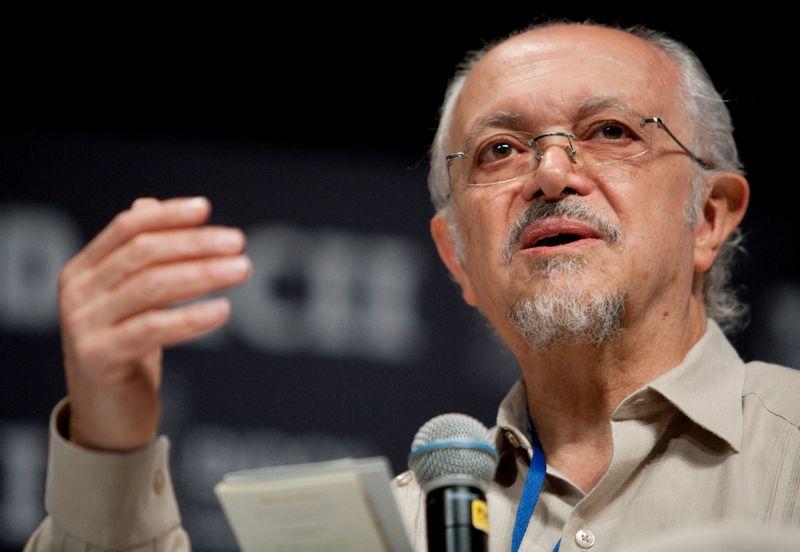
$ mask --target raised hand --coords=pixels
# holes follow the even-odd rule
[[[146,445],[155,434],[160,417],[159,389],[161,380],[163,347],[188,341],[223,324],[230,315],[230,304],[226,298],[217,298],[180,306],[171,305],[244,282],[250,274],[250,260],[243,255],[244,237],[239,229],[205,226],[212,208],[206,198],[184,198],[165,200],[137,199],[130,209],[121,213],[63,268],[59,281],[59,309],[67,386],[70,399],[70,439],[80,445],[96,449],[121,451],[132,450]]]

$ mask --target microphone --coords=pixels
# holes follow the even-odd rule
[[[486,427],[476,419],[463,414],[444,414],[431,419],[420,428],[414,438],[408,462],[410,468],[426,494],[426,513],[428,550],[432,552],[483,552],[488,550],[488,512],[485,495],[486,487],[494,476],[499,456],[495,448],[490,444]]]

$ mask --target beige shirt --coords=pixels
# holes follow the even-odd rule
[[[759,362],[744,364],[716,325],[710,321],[708,331],[678,366],[624,399],[611,418],[615,454],[606,474],[592,491],[586,494],[549,466],[542,493],[519,550],[550,552],[560,537],[560,552],[607,551],[656,546],[661,536],[682,528],[716,522],[800,527],[800,372]],[[163,436],[146,449],[129,455],[101,454],[80,449],[58,435],[58,408],[51,424],[51,446],[46,497],[48,517],[29,542],[27,550],[186,550],[189,544],[180,524],[167,468],[167,441]],[[495,481],[488,492],[491,551],[509,551],[516,513],[531,457],[524,387],[518,382],[501,404],[494,436],[501,458]],[[424,497],[410,473],[398,476],[394,485],[399,506],[417,551],[425,551]]]

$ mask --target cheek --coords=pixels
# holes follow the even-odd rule
[[[519,195],[514,186],[497,186],[499,187],[472,188],[465,191],[458,201],[459,222],[465,241],[466,250],[476,249],[484,260],[494,250],[499,259],[500,249],[504,243],[511,225],[514,219],[512,211],[514,202]]]
[[[458,222],[463,241],[465,257],[465,270],[477,299],[478,305],[487,316],[500,316],[492,311],[494,306],[504,304],[502,298],[498,295],[502,290],[507,288],[509,275],[502,263],[502,249],[507,237],[508,227],[514,219],[509,219],[508,194],[492,190],[492,194],[482,193],[472,193],[463,198],[457,203]],[[490,190],[479,190],[484,193]]]
[[[691,261],[692,234],[686,219],[685,207],[689,190],[682,190],[661,178],[649,177],[623,170],[616,173],[604,183],[607,199],[616,216],[623,235],[623,247],[628,253],[628,270],[640,278],[650,277],[654,270],[668,271]]]
[[[681,184],[684,179],[680,177],[667,178],[669,171],[649,171],[642,167],[627,167],[621,166],[607,177],[602,185],[605,197],[618,217],[623,228],[629,227],[638,229],[647,228],[651,231],[660,233],[670,227],[684,229],[688,226],[686,222],[686,209],[690,191],[688,182]]]

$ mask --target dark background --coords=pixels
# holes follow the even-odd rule
[[[346,456],[388,455],[399,472],[415,430],[430,417],[446,411],[465,411],[492,425],[497,404],[516,374],[513,359],[498,346],[480,318],[464,306],[435,255],[426,230],[431,211],[425,184],[426,158],[445,84],[465,52],[542,17],[533,9],[485,4],[430,13],[405,8],[322,11],[290,6],[283,16],[258,12],[54,13],[7,17],[4,23],[0,136],[0,345],[3,361],[0,396],[0,549],[16,550],[41,518],[48,413],[64,392],[54,298],[54,275],[65,260],[137,196],[207,195],[215,204],[214,221],[245,229],[257,272],[246,290],[233,293],[234,319],[225,330],[196,344],[171,350],[166,357],[164,430],[173,440],[172,467],[184,519],[197,550],[221,550],[234,546],[211,489],[226,470]],[[791,197],[794,152],[791,91],[787,76],[796,66],[788,21],[745,14],[707,20],[677,9],[674,15],[553,13],[549,16],[648,25],[683,41],[698,53],[729,104],[752,189],[751,209],[744,224],[750,258],[736,276],[752,309],[751,325],[735,341],[743,356],[800,365],[800,296]]]

